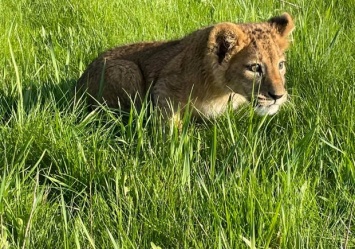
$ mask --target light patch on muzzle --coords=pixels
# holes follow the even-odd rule
[[[265,106],[260,106],[260,105],[256,107],[255,108],[256,113],[261,116],[269,115],[273,115],[277,113],[279,111],[280,105],[276,104],[271,104],[273,105]]]
[[[271,102],[270,104],[270,100],[266,100],[261,97],[258,98],[257,105],[255,108],[256,113],[259,115],[263,116],[268,115],[272,115],[276,114],[279,110],[281,105],[285,103],[287,100],[287,92],[282,98],[275,100],[271,100]]]

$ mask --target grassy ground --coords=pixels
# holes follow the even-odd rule
[[[342,0],[238,1],[149,1],[143,0],[131,1],[17,0],[2,0],[0,6],[0,248],[351,248],[355,247],[355,53],[354,5],[351,0]],[[274,117],[261,118],[254,116],[248,107],[236,113],[230,112],[217,120],[204,124],[185,124],[182,134],[163,126],[154,115],[146,117],[144,113],[132,113],[129,122],[123,122],[120,117],[104,109],[99,113],[88,113],[81,101],[74,101],[70,91],[87,64],[100,52],[114,45],[137,41],[170,39],[180,37],[197,28],[221,21],[261,21],[286,11],[295,17],[297,27],[293,36],[294,43],[288,54],[288,88],[292,96],[290,104]]]

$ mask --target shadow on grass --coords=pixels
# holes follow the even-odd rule
[[[16,87],[0,88],[0,126],[2,129],[0,134],[3,139],[3,144],[0,148],[0,152],[3,151],[3,156],[0,160],[4,165],[0,167],[0,171],[17,167],[19,171],[24,170],[26,173],[24,177],[30,179],[35,179],[36,171],[39,171],[39,183],[42,185],[52,185],[50,178],[54,179],[58,178],[69,186],[74,186],[79,185],[82,180],[86,178],[86,174],[80,174],[73,163],[75,158],[74,151],[70,151],[74,138],[75,130],[68,129],[81,121],[88,114],[84,111],[84,105],[81,105],[78,110],[75,110],[75,90],[76,79],[66,79],[58,83],[48,82],[24,82],[21,94],[16,90]],[[63,116],[66,120],[55,121],[56,116]],[[58,193],[54,188],[51,192],[54,198]],[[38,168],[32,172],[31,168]],[[70,115],[69,121],[65,118]],[[21,118],[24,122],[19,122]]]
[[[63,80],[57,84],[50,82],[37,83],[35,82],[24,82],[21,94],[13,87],[12,89],[6,89],[0,88],[0,118],[1,122],[7,122],[13,115],[28,114],[35,108],[39,108],[43,107],[50,102],[53,107],[61,111],[65,110],[73,104],[73,99],[75,96],[74,91],[74,87],[76,83],[76,79],[66,79],[68,80]]]

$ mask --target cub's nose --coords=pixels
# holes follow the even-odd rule
[[[279,95],[277,95],[270,92],[268,92],[268,95],[275,100],[282,98],[284,95],[285,94]]]

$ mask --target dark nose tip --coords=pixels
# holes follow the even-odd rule
[[[270,92],[268,92],[269,96],[275,100],[279,99],[283,97],[283,95],[276,95]]]

